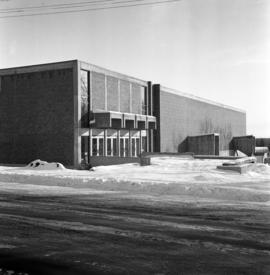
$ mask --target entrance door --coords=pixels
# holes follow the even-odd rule
[[[90,159],[89,158],[89,136],[81,136],[81,160],[85,163],[89,163]]]

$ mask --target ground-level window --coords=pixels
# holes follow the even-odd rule
[[[112,139],[111,138],[107,138],[107,156],[111,156],[112,154]]]
[[[147,138],[148,137],[144,136],[142,138],[142,152],[147,152]]]
[[[107,140],[107,156],[117,156],[117,138],[115,137],[108,137]]]
[[[104,138],[100,137],[94,137],[96,138],[92,138],[92,155],[95,156],[103,156],[104,148]]]
[[[112,153],[113,151],[113,156],[117,156],[117,140],[118,139],[114,138],[111,140],[113,141],[112,146],[113,144]]]
[[[140,155],[140,139],[137,137],[132,137],[131,142],[131,153],[132,157],[136,157]]]
[[[123,157],[124,157],[124,138],[120,138],[120,156]]]
[[[126,157],[130,156],[129,155],[129,138],[125,138],[124,140],[125,140],[124,148],[125,146],[124,151],[125,152],[124,155]]]
[[[136,138],[136,156],[139,156],[141,152],[140,147],[140,139],[138,138]]]
[[[98,147],[99,156],[103,156],[104,154],[104,139],[103,138],[99,138],[99,149]]]
[[[98,152],[97,138],[93,138],[92,141],[92,154],[93,156],[97,156]]]
[[[120,156],[123,157],[128,157],[129,155],[129,138],[127,137],[120,137]]]
[[[117,135],[117,131],[115,130],[108,129],[106,133],[101,130],[94,130],[95,134],[92,136],[91,145],[91,152],[90,152],[92,156],[106,156],[111,157],[109,156],[132,157],[136,157],[140,156],[140,154],[146,150],[147,144],[146,133],[144,132],[140,133],[139,131],[133,131],[121,130]],[[140,135],[143,138],[140,141]]]
[[[132,138],[131,144],[132,156],[135,156],[136,154],[136,139],[134,138]]]

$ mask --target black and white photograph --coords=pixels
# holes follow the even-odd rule
[[[270,275],[270,0],[0,0],[0,275],[233,275]]]

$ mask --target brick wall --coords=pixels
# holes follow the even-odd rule
[[[2,87],[0,95],[0,163],[27,163],[38,158],[48,161],[57,161],[69,165],[73,165],[73,143],[74,139],[73,132],[73,74],[72,69],[62,69],[60,70],[45,71],[2,76]]]
[[[177,152],[181,148],[181,144],[185,142],[185,138],[190,135],[196,135],[212,133],[220,133],[220,150],[225,150],[229,149],[229,143],[233,136],[246,135],[246,117],[245,113],[240,112],[218,106],[190,98],[162,91],[160,93],[160,109],[161,110],[156,110],[156,114],[160,111],[160,120],[158,124],[160,128],[160,150],[163,152]],[[155,87],[154,93],[158,93],[158,91]]]

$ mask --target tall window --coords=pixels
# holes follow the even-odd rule
[[[142,152],[147,152],[147,138],[148,137],[144,136],[142,138],[142,144],[141,148]]]
[[[103,156],[104,154],[104,139],[103,138],[99,138],[99,151],[98,149],[99,153],[99,156]]]
[[[115,138],[113,138],[113,156],[117,156],[118,155],[117,152],[117,139]]]
[[[97,144],[98,139],[96,138],[92,138],[92,154],[93,156],[97,156],[98,154],[98,142]]]
[[[104,154],[104,138],[102,137],[93,137],[92,140],[92,155],[95,156],[103,156]]]
[[[112,154],[112,139],[111,138],[107,138],[107,156],[111,156]]]
[[[129,155],[129,139],[127,138],[125,138],[125,147],[124,151],[125,153],[125,157],[128,157]]]
[[[136,155],[139,156],[140,156],[141,151],[140,148],[140,139],[138,138],[136,138]]]
[[[120,156],[123,157],[124,157],[124,138],[120,138]]]
[[[107,139],[107,156],[116,156],[117,154],[117,141],[116,137],[110,137],[108,138]]]
[[[86,128],[89,127],[89,74],[87,71],[81,70],[80,74],[81,92],[81,126],[82,128]]]

